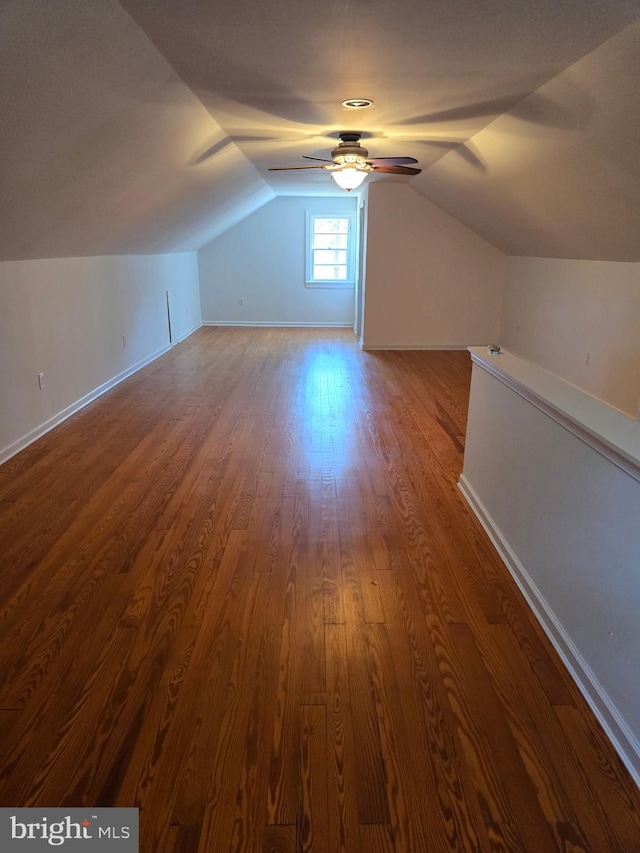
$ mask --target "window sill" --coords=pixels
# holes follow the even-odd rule
[[[343,282],[321,281],[316,281],[310,282],[305,282],[305,287],[313,289],[321,288],[322,289],[340,289],[344,290],[348,289],[352,289],[356,286],[354,282]]]

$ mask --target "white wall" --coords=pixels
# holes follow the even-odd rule
[[[633,417],[637,416],[640,397],[640,264],[517,257],[507,258],[505,278],[505,298],[500,343],[510,350],[556,374],[573,384]]]
[[[640,524],[640,433],[628,418],[543,370],[507,352],[493,359],[480,347],[474,356],[463,474],[459,485],[487,529],[532,607],[637,780],[640,784],[640,681],[638,677],[638,614],[640,610]]]
[[[190,253],[173,255],[77,258],[0,263],[0,463],[11,456],[90,399],[169,347],[166,291],[170,292],[174,342],[201,325],[196,254]],[[45,388],[40,391],[37,374],[45,373]]]
[[[416,192],[407,184],[375,182],[370,185],[368,196],[368,220],[363,347],[368,348],[394,348],[463,347],[474,344],[489,344],[497,337],[500,327],[504,254]]]
[[[305,288],[305,243],[306,211],[321,213],[357,212],[357,198],[344,195],[334,197],[278,197],[221,235],[198,252],[202,314],[203,322],[215,324],[310,325],[354,325],[354,289]],[[244,298],[243,306],[237,301]]]

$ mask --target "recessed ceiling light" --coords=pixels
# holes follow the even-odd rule
[[[370,99],[364,98],[355,98],[351,99],[348,99],[342,102],[342,106],[346,108],[353,109],[362,109],[367,108],[372,106],[374,102]]]

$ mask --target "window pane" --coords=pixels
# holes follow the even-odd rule
[[[346,266],[313,265],[313,276],[315,280],[335,281],[346,280],[347,274]]]
[[[344,218],[314,218],[314,233],[347,233],[348,229],[348,219]]]
[[[337,264],[346,266],[347,260],[346,251],[314,250],[313,257],[314,264]]]
[[[331,214],[318,215],[308,211],[306,217],[307,230],[306,255],[306,286],[344,287],[353,286],[355,261],[354,257],[356,230],[354,214]]]
[[[313,241],[313,249],[347,249],[347,234],[315,234]]]

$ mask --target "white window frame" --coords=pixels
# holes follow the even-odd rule
[[[305,237],[306,253],[306,274],[305,279],[306,287],[313,288],[327,288],[350,289],[355,288],[356,270],[356,255],[357,239],[355,214],[349,211],[323,213],[306,211],[306,232]],[[348,220],[347,243],[347,278],[343,280],[314,279],[313,274],[313,247],[314,223],[316,219],[344,219]]]

